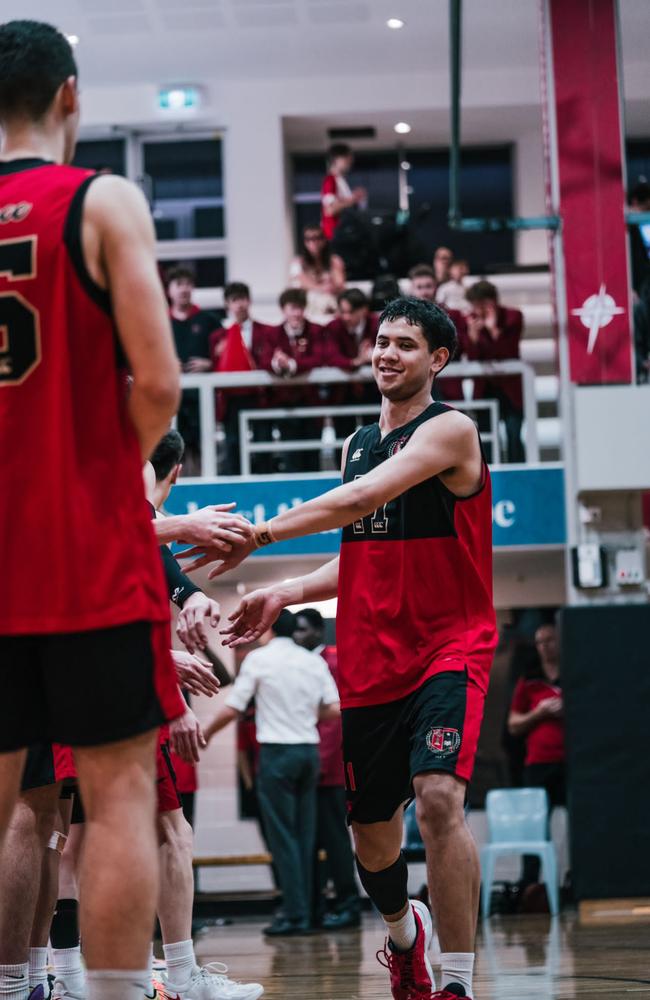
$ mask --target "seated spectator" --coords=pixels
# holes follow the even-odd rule
[[[450,280],[450,267],[454,259],[454,255],[451,249],[440,245],[434,253],[433,262],[433,268],[436,285],[440,285]]]
[[[216,325],[214,316],[193,304],[192,297],[195,286],[195,277],[190,269],[180,266],[170,270],[166,276],[167,294],[170,304],[170,314],[176,348],[183,372],[198,373],[210,371],[212,367],[210,352],[210,336]],[[179,431],[184,439],[186,445],[185,472],[191,474],[198,472],[200,445],[200,428],[198,404],[198,390],[186,390],[183,395],[177,418]]]
[[[328,171],[321,188],[321,228],[327,240],[332,240],[340,221],[341,213],[345,210],[359,205],[366,200],[366,191],[362,188],[351,190],[346,178],[354,163],[354,158],[351,148],[346,144],[340,143],[331,145],[328,154]]]
[[[320,226],[307,226],[303,233],[303,245],[300,253],[293,261],[290,271],[290,279],[292,287],[303,288],[307,293],[309,314],[320,316],[336,312],[336,297],[345,287],[346,276],[344,260],[333,252]]]
[[[449,267],[450,276],[449,280],[439,285],[436,292],[436,302],[446,308],[455,310],[465,313],[471,311],[466,298],[466,289],[464,280],[469,273],[469,267],[466,260],[454,260]]]
[[[411,294],[416,298],[433,303],[435,302],[437,285],[434,269],[426,264],[418,264],[411,269],[408,276],[411,283]]]
[[[548,792],[550,808],[566,804],[566,775],[564,721],[557,631],[555,625],[547,624],[538,628],[535,634],[535,645],[537,652],[537,668],[519,680],[514,691],[508,718],[508,730],[513,737],[524,737],[526,744],[524,782],[527,787],[543,787]],[[531,855],[524,858],[524,883],[538,882],[540,861]]]
[[[519,346],[523,328],[523,316],[520,310],[500,306],[497,289],[490,281],[480,280],[470,287],[466,295],[471,310],[467,317],[466,353],[469,360],[492,361],[519,358]],[[500,418],[505,422],[507,441],[507,462],[525,462],[525,454],[521,439],[521,431],[523,420],[523,396],[520,375],[483,378],[474,380],[474,399],[493,398],[499,401]]]
[[[283,322],[271,328],[269,349],[266,360],[266,369],[289,380],[293,376],[306,373],[324,363],[323,326],[306,320],[305,313],[307,301],[306,291],[288,288],[280,295],[279,304],[283,314]],[[320,401],[319,390],[315,385],[273,390],[272,405],[278,407],[299,407],[317,405]],[[318,451],[284,452],[279,456],[279,471],[314,471],[318,469]],[[281,436],[286,439],[302,440],[320,437],[320,430],[314,420],[296,419],[282,419],[279,425]]]
[[[373,284],[370,297],[370,310],[374,313],[381,313],[388,302],[400,296],[401,292],[399,284],[394,275],[390,274],[385,274],[377,277]]]
[[[283,315],[283,322],[271,329],[272,353],[265,366],[276,375],[291,376],[306,372],[323,363],[323,349],[322,326],[307,320],[305,314],[307,303],[307,295],[303,289],[288,288],[283,291],[279,298],[279,305]]]
[[[434,270],[428,264],[419,264],[412,268],[408,275],[411,282],[411,294],[415,297],[435,304],[437,287]],[[446,377],[434,380],[432,393],[434,398],[450,401],[458,401],[463,399],[462,379],[453,377]],[[458,335],[459,349],[458,357],[465,353],[464,349],[466,326],[463,314],[458,310],[443,307],[456,327]]]
[[[241,282],[231,282],[224,288],[224,300],[227,311],[227,317],[222,326],[210,336],[210,348],[214,371],[251,371],[268,367],[271,338],[271,328],[252,319],[250,314],[251,298],[249,286]],[[244,388],[234,389],[220,391],[219,398],[218,417],[223,422],[226,439],[226,459],[222,471],[226,475],[240,474],[239,415],[242,410],[255,409],[268,405],[268,394],[264,389]],[[270,424],[256,421],[252,424],[255,440],[270,440]],[[255,472],[270,472],[269,456],[259,455],[254,458]]]
[[[352,288],[338,293],[338,316],[325,327],[323,332],[324,342],[324,362],[333,366],[351,370],[370,363],[378,328],[378,318],[370,312],[370,303],[367,297],[360,289]]]

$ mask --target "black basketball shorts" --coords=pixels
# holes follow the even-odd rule
[[[465,669],[438,673],[409,695],[399,700],[375,706],[342,709],[343,747],[349,822],[372,823],[389,821],[400,806],[413,798],[413,778],[419,774],[436,771],[451,773],[469,782],[473,770],[485,698],[484,687]]]

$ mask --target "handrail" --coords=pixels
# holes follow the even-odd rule
[[[450,0],[449,7],[450,51],[450,90],[451,98],[450,121],[450,166],[448,223],[450,228],[470,232],[493,232],[507,230],[557,230],[560,225],[560,216],[462,218],[460,206],[459,182],[460,178],[460,122],[461,96],[462,0]]]
[[[214,477],[217,473],[215,440],[216,436],[216,419],[214,393],[215,389],[295,386],[371,382],[373,378],[371,366],[365,366],[354,372],[346,372],[337,368],[317,368],[306,374],[286,379],[261,370],[242,372],[216,372],[181,375],[181,383],[183,390],[198,389],[201,445],[201,476]],[[493,377],[505,375],[519,375],[522,380],[523,408],[525,424],[526,458],[528,462],[539,462],[539,449],[537,437],[536,418],[535,374],[532,366],[523,360],[513,360],[489,362],[462,361],[449,364],[438,378],[460,378]]]

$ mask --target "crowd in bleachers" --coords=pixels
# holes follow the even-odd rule
[[[243,410],[273,407],[299,407],[328,404],[339,406],[380,401],[372,383],[353,383],[337,386],[291,385],[294,377],[320,367],[334,367],[350,373],[370,363],[381,306],[400,291],[396,280],[384,274],[369,297],[360,288],[346,287],[344,261],[327,251],[327,242],[319,226],[305,229],[304,246],[313,248],[295,260],[290,271],[293,285],[283,290],[277,302],[283,319],[277,324],[260,323],[253,318],[251,289],[244,282],[230,282],[224,289],[225,316],[216,318],[213,312],[201,311],[192,302],[193,276],[189,269],[175,267],[167,276],[167,287],[177,351],[185,372],[243,372],[261,370],[282,378],[285,385],[222,390],[219,395],[217,415],[225,431],[226,451],[223,474],[239,474],[239,413]],[[520,310],[502,307],[496,287],[486,280],[466,286],[467,263],[455,260],[449,248],[437,248],[432,265],[419,264],[410,271],[411,295],[439,304],[450,314],[459,334],[459,357],[482,361],[518,358],[523,319]],[[473,379],[473,399],[498,399],[500,416],[506,427],[508,461],[524,461],[521,433],[523,409],[520,379],[516,376]],[[316,467],[316,452],[272,457],[267,454],[257,456],[257,472],[284,471],[307,471]],[[191,452],[198,450],[199,434],[196,391],[188,390],[179,414],[179,427]],[[448,377],[435,386],[438,397],[452,402],[464,399],[462,380]],[[289,427],[283,422],[282,431],[297,440],[314,434],[308,422],[297,420]],[[270,440],[272,428],[256,420],[256,434],[259,440]]]

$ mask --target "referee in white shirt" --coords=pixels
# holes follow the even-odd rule
[[[274,637],[267,645],[254,650],[245,659],[223,708],[205,731],[206,740],[241,715],[255,697],[257,738],[260,748],[258,783],[258,796],[266,833],[283,895],[283,911],[264,932],[270,936],[287,936],[307,933],[310,929],[313,863],[316,825],[316,792],[320,770],[318,723],[320,719],[336,717],[339,713],[339,697],[335,682],[323,658],[300,647],[292,639],[296,626],[295,616],[284,609],[272,629]]]

